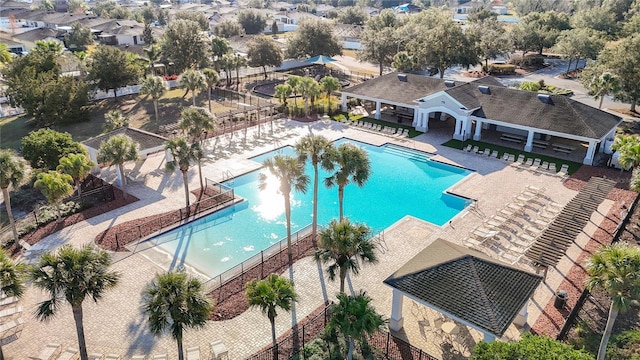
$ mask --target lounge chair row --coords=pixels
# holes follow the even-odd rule
[[[552,163],[536,158],[525,158],[525,154],[519,154],[517,158],[512,154],[505,152],[501,158],[504,161],[523,168],[527,168],[534,171],[547,172],[562,178],[566,178],[569,167],[569,165],[565,164],[561,165],[559,172],[556,163]],[[489,157],[498,158],[500,153],[496,150],[492,150],[488,148],[481,150],[479,146],[474,146],[470,144],[464,148],[464,151],[480,155],[484,155]]]
[[[356,121],[351,124],[362,129],[374,131],[383,133],[387,135],[392,136],[409,137],[409,129],[405,128],[397,128],[389,126],[385,126],[364,121]]]
[[[49,343],[38,355],[30,358],[37,360],[75,360],[79,358],[79,351],[75,348],[68,348],[63,351],[60,343]],[[216,340],[211,343],[211,349],[212,359],[217,360],[228,359],[228,354],[225,345],[220,340]],[[92,353],[88,355],[89,360],[121,360],[121,355]],[[200,354],[200,347],[191,347],[186,349],[186,360],[199,360],[203,359]],[[136,355],[131,357],[132,360],[167,360],[169,356],[165,353],[151,356],[143,355]]]

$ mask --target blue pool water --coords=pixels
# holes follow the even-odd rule
[[[174,264],[179,266],[183,262],[212,277],[229,269],[287,236],[283,197],[278,192],[278,181],[269,174],[267,170],[261,169],[236,178],[226,185],[233,187],[236,194],[247,200],[241,203],[197,220],[151,239],[162,248],[174,256]],[[353,184],[346,186],[344,196],[344,214],[353,221],[365,223],[375,231],[381,231],[406,215],[410,215],[438,225],[444,225],[468,204],[468,200],[442,192],[468,175],[471,171],[430,160],[431,155],[392,145],[378,147],[341,138],[336,144],[346,141],[354,142],[368,152],[371,163],[371,176],[362,189]],[[308,163],[306,170],[310,177],[308,190],[305,194],[293,192],[291,197],[292,233],[312,223],[313,177],[313,167]],[[321,169],[318,202],[318,222],[320,227],[339,215],[337,188],[326,189],[322,180],[329,175]],[[278,154],[296,154],[292,147],[287,147],[252,158],[259,163]],[[262,191],[258,189],[260,171],[269,176],[267,188]]]

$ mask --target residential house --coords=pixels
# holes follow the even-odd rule
[[[363,46],[360,42],[360,38],[361,34],[365,27],[361,25],[343,24],[334,24],[332,28],[333,28],[333,32],[339,40],[342,46],[342,48],[352,50],[362,50]]]
[[[58,42],[64,47],[63,39],[65,32],[60,30],[57,30],[49,28],[36,28],[17,34],[13,35],[13,39],[23,43],[27,51],[31,51],[36,45],[36,41],[53,41]]]

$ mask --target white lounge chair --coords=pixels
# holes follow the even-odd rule
[[[477,154],[479,151],[479,146],[474,146],[471,152],[475,154]]]
[[[199,360],[201,359],[200,354],[200,348],[198,347],[191,347],[186,350],[186,359],[189,360]]]
[[[104,360],[104,354],[98,353],[90,353],[92,354],[88,354],[88,359],[91,360]]]
[[[524,154],[519,154],[517,159],[516,162],[519,165],[523,165],[525,161],[525,157]]]
[[[533,165],[533,158],[528,158],[525,163],[524,165],[526,166],[530,166],[529,167]]]
[[[146,359],[146,355],[134,355],[136,356],[132,356],[131,360],[144,360]]]
[[[552,172],[550,173],[555,174],[557,171],[556,163],[550,163],[549,166],[549,172]]]
[[[493,150],[490,156],[497,159],[498,157],[498,152],[497,150]]]
[[[547,190],[546,189],[545,187],[539,187],[531,185],[527,185],[525,188],[526,190],[531,192],[541,194],[539,193],[543,193]]]
[[[154,355],[153,358],[153,360],[168,360],[168,357],[166,353],[164,354]]]
[[[49,343],[39,354],[35,359],[38,360],[50,360],[55,359],[57,355],[60,351],[61,349],[61,345],[57,343]]]
[[[470,152],[472,150],[472,146],[473,145],[469,144],[464,148],[465,151]]]
[[[220,340],[214,340],[211,344],[210,343],[211,347],[212,359],[217,360],[228,359],[228,352],[226,347],[224,343]]]
[[[120,355],[112,354],[107,354],[105,358],[105,360],[119,360],[121,359]]]
[[[63,351],[57,359],[58,360],[74,360],[78,358],[79,357],[78,350],[78,349],[71,348],[67,348],[64,352]]]

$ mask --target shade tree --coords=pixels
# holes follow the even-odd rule
[[[338,21],[344,24],[361,25],[365,24],[369,17],[368,13],[360,7],[353,6],[349,6],[344,8],[339,11],[338,16]]]
[[[207,67],[210,61],[211,53],[211,49],[208,38],[200,30],[200,26],[196,21],[180,19],[172,22],[166,27],[161,44],[162,52],[162,56],[168,64],[170,62],[174,65],[170,66],[175,73],[182,73],[186,70]]]
[[[73,140],[71,134],[64,132],[58,132],[49,128],[45,128],[36,131],[32,131],[21,139],[22,156],[27,160],[32,168],[36,169],[53,170],[57,168],[60,158],[64,157],[70,154],[75,154],[86,153],[85,148],[79,143]]]
[[[605,46],[603,33],[597,32],[593,30],[585,28],[577,28],[575,29],[565,30],[561,32],[554,47],[555,51],[561,54],[570,61],[567,68],[567,72],[569,72],[573,61],[575,61],[576,70],[580,59],[591,60],[595,59],[599,53]]]
[[[263,35],[252,38],[248,45],[247,55],[249,60],[248,62],[249,66],[256,67],[262,67],[265,80],[267,78],[266,66],[278,67],[282,64],[283,58],[283,54],[278,44],[271,38]]]
[[[365,28],[361,36],[361,43],[363,47],[362,51],[358,54],[359,59],[366,61],[371,61],[379,64],[379,75],[382,75],[385,66],[390,66],[393,60],[394,55],[399,51],[400,44],[397,37],[398,37],[396,30],[398,26],[398,22],[393,11],[389,9],[385,9],[380,14],[369,19],[366,23]]]
[[[93,83],[97,88],[106,92],[113,90],[114,98],[117,102],[117,92],[118,88],[128,85],[133,85],[137,83],[142,74],[140,68],[128,54],[116,47],[101,45],[93,52],[90,58],[88,80]]]
[[[265,28],[267,23],[267,19],[260,13],[251,9],[246,10],[241,10],[238,14],[237,21],[244,30],[245,34],[258,34],[263,32]]]
[[[297,29],[288,41],[286,54],[288,58],[302,59],[319,55],[334,56],[342,54],[342,48],[338,39],[333,32],[330,23],[326,21],[305,19],[300,22]]]
[[[173,19],[174,21],[179,20],[188,20],[196,22],[198,24],[200,31],[209,31],[209,20],[204,12],[193,11],[185,10],[180,10],[175,12]]]

